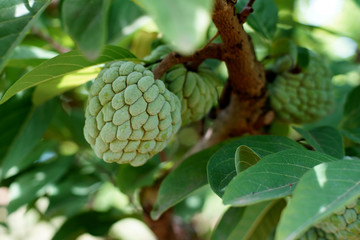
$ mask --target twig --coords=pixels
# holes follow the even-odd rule
[[[249,0],[249,1],[238,15],[239,20],[240,24],[241,24],[245,23],[249,15],[254,11],[253,7],[252,7],[255,1],[256,0]]]
[[[222,44],[209,44],[207,47],[200,50],[194,53],[193,55],[189,56],[182,56],[174,52],[171,53],[161,61],[159,65],[153,71],[155,79],[160,79],[166,71],[172,67],[173,66],[177,64],[194,61],[202,61],[209,58],[217,59],[222,60]]]
[[[46,35],[39,30],[35,28],[32,28],[32,33],[37,36],[43,39],[51,45],[57,52],[61,53],[65,53],[70,51],[71,50],[54,41],[54,39],[47,35]]]

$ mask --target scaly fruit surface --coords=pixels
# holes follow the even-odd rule
[[[312,227],[304,234],[299,238],[296,240],[336,240],[337,238],[332,233],[328,233],[319,228],[313,227]]]
[[[181,125],[181,117],[180,112],[181,108],[179,99],[165,87],[164,83],[160,80],[155,80],[152,72],[148,70],[142,65],[131,62],[117,61],[105,65],[105,66],[96,78],[90,89],[89,94],[88,104],[86,108],[86,119],[84,129],[84,136],[95,152],[97,156],[107,162],[125,163],[129,163],[134,166],[138,166],[143,164],[151,157],[155,154],[163,150],[171,138],[179,129]]]
[[[171,68],[162,79],[165,83],[166,87],[178,97],[181,103],[181,114],[183,125],[185,125],[202,119],[217,102],[218,98],[217,86],[220,86],[220,81],[214,73],[210,69],[203,66],[200,66],[196,72],[190,71],[182,64],[178,64]]]
[[[309,59],[309,63],[307,68],[299,72],[294,73],[290,71],[283,71],[288,69],[290,65],[285,61],[292,61],[283,57],[275,64],[274,69],[277,75],[273,83],[269,84],[270,102],[278,117],[283,121],[289,123],[305,123],[315,121],[325,116],[331,111],[333,104],[333,98],[331,84],[331,77],[329,69],[326,66],[321,58],[310,51]]]
[[[339,240],[360,240],[360,197],[359,197],[351,201],[331,215],[316,225],[316,226],[325,232],[335,235],[334,239]]]

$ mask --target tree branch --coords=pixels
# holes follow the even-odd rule
[[[254,4],[255,0],[249,0],[249,1],[238,15],[238,17],[240,24],[241,24],[245,23],[248,17],[254,10],[252,6]]]
[[[198,62],[210,58],[222,60],[223,56],[222,55],[222,44],[210,44],[204,48],[197,51],[192,55],[190,56],[182,56],[174,52],[173,52],[163,59],[157,67],[153,71],[155,79],[160,79],[163,75],[168,70],[173,66],[177,64],[188,62],[196,61]]]

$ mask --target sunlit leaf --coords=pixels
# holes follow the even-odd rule
[[[99,58],[94,61],[89,61],[81,54],[79,50],[75,50],[64,54],[59,55],[41,64],[26,74],[14,83],[5,93],[0,101],[0,105],[17,93],[23,90],[52,80],[61,78],[68,74],[73,73],[85,68],[97,65],[103,63],[119,59],[135,59],[135,56],[126,49],[114,46],[106,46]]]
[[[79,86],[89,81],[90,80],[95,78],[101,69],[98,67],[88,67],[90,68],[85,68],[70,74],[64,76],[57,79],[51,80],[42,84],[38,85],[35,89],[32,99],[34,105],[39,105],[48,100],[56,96],[69,90]]]
[[[34,1],[26,0],[0,0],[0,65],[0,73],[5,65],[15,48],[23,39],[25,35],[30,28],[33,23],[51,2],[51,0],[32,0]]]
[[[290,240],[295,239],[303,234],[307,229],[346,204],[346,202],[359,196],[360,190],[360,162],[355,160],[341,160],[333,162],[323,163],[317,166],[305,174],[301,179],[294,191],[292,199],[284,210],[276,233],[276,240]]]

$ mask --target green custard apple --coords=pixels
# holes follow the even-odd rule
[[[309,51],[309,61],[308,66],[304,69],[289,69],[292,65],[292,59],[285,55],[277,59],[273,70],[277,73],[275,80],[269,84],[270,102],[272,107],[276,113],[277,117],[284,122],[291,123],[306,123],[315,121],[327,115],[332,110],[333,104],[333,100],[331,80],[331,75],[329,70],[322,59],[314,53]]]
[[[134,166],[138,166],[143,164],[155,154],[163,150],[166,146],[172,137],[179,129],[181,125],[181,107],[179,99],[165,87],[163,81],[154,79],[154,75],[142,65],[126,61],[118,61],[106,64],[94,81],[89,92],[88,104],[86,108],[84,132],[84,136],[93,149],[97,156],[107,162],[125,163],[129,163]]]
[[[317,228],[319,228],[325,232],[335,235],[334,239],[339,240],[360,240],[360,197],[359,197],[351,201],[331,215],[316,225]]]
[[[168,89],[178,97],[181,103],[181,114],[183,126],[199,120],[203,118],[217,102],[218,98],[217,86],[220,86],[220,81],[216,75],[208,68],[203,66],[198,67],[197,72],[188,70],[183,64],[178,64],[171,68],[162,79]]]

